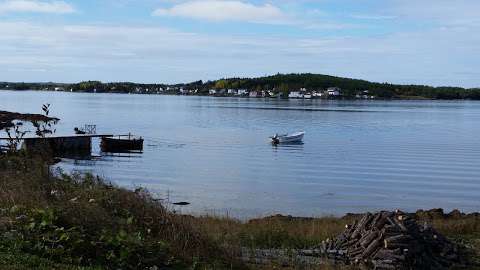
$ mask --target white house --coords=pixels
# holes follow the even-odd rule
[[[57,91],[64,91],[64,88],[62,87],[55,87],[54,90]]]
[[[237,90],[235,89],[228,89],[227,92],[228,94],[233,95],[237,94]]]
[[[245,89],[238,89],[237,94],[237,95],[242,96],[243,95],[247,95],[248,93],[249,92]]]
[[[327,89],[328,95],[331,96],[339,96],[341,95],[340,91],[341,89],[337,87],[331,87]]]
[[[301,92],[297,91],[293,91],[289,93],[288,97],[291,98],[303,98],[303,94]]]
[[[312,93],[313,97],[317,97],[320,98],[324,96],[325,96],[324,92],[320,91],[315,91]]]
[[[217,90],[213,89],[210,89],[209,92],[210,95],[214,95],[217,94]]]
[[[365,99],[369,99],[370,97],[369,95],[369,91],[368,90],[364,90],[366,91],[357,92],[356,97],[357,98]]]
[[[249,93],[249,97],[257,97],[258,96],[258,92],[256,91],[252,91]]]

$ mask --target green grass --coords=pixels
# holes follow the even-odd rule
[[[199,265],[206,269],[226,267],[230,268],[238,263],[214,241],[201,233],[196,227],[192,226],[190,218],[174,214],[165,208],[146,191],[142,189],[131,191],[117,187],[91,175],[69,175],[58,172],[53,176],[45,160],[20,153],[0,158],[0,232],[3,238],[8,233],[10,242],[19,247],[22,252],[43,258],[47,258],[54,263],[84,266],[103,266],[112,269],[133,269],[153,267],[186,268]]]
[[[0,242],[0,269],[11,270],[49,270],[53,269],[70,270],[100,270],[103,268],[97,267],[83,267],[76,265],[61,264],[53,262],[50,260],[34,255],[23,252],[17,249],[9,243]]]
[[[46,160],[21,153],[0,157],[0,269],[147,269],[152,266],[159,266],[168,269],[264,269],[297,269],[296,265],[288,268],[273,264],[264,266],[254,265],[245,266],[236,259],[242,247],[257,249],[300,249],[315,246],[325,239],[334,237],[344,229],[346,224],[351,224],[356,216],[308,218],[276,216],[243,222],[234,219],[218,217],[196,217],[179,215],[171,212],[156,200],[145,189],[128,190],[114,186],[93,175],[66,174],[59,172],[52,174]],[[418,219],[429,223],[446,236],[465,247],[465,251],[472,263],[470,269],[475,269],[473,265],[480,262],[480,217],[476,215],[462,215],[458,213],[446,215],[438,211],[417,212]],[[323,266],[316,269],[347,269],[340,266]]]

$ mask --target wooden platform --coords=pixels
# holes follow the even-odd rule
[[[64,138],[62,139],[69,138],[95,138],[112,137],[116,135],[108,134],[79,134],[77,135],[72,135],[58,136],[44,137],[46,138],[36,137],[25,137],[21,139],[59,139]],[[0,140],[10,140],[10,138],[3,137],[0,137]]]
[[[92,138],[112,137],[114,135],[108,134],[91,134],[82,135],[62,136],[44,137],[46,138],[36,137],[32,137],[22,138],[22,149],[23,149],[29,152],[46,153],[50,153],[57,157],[85,157],[91,155]],[[8,138],[0,138],[0,140],[11,140]]]

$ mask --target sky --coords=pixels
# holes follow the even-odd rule
[[[279,0],[275,1],[253,0],[0,0],[0,81],[57,82],[76,82],[85,80],[116,81],[128,81],[144,83],[172,83],[235,77],[252,77],[282,73],[317,73],[382,82],[444,86],[480,87],[480,0]]]

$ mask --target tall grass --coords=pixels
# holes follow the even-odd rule
[[[0,269],[16,258],[25,265],[38,265],[27,269],[42,269],[41,265],[61,266],[66,269],[143,269],[153,266],[162,266],[179,269],[247,269],[238,259],[242,248],[257,249],[307,249],[315,246],[328,238],[334,237],[357,217],[353,215],[342,217],[299,218],[287,216],[275,216],[242,222],[231,218],[210,216],[196,217],[176,214],[169,210],[145,190],[140,188],[134,191],[121,188],[92,175],[66,174],[60,171],[51,172],[48,159],[19,152],[14,154],[0,155]],[[480,258],[480,215],[463,215],[457,212],[447,215],[437,211],[416,213],[420,222],[427,222],[452,239],[469,247],[473,258]],[[286,267],[273,263],[269,265],[248,265],[249,269],[305,269],[304,266],[291,265]],[[307,269],[348,269],[341,266],[313,266]]]
[[[24,248],[41,256],[59,252],[64,256],[70,256],[69,261],[87,265],[103,264],[134,269],[134,266],[179,265],[199,265],[232,267],[237,263],[231,257],[193,225],[190,218],[174,214],[166,209],[145,190],[139,189],[132,191],[117,187],[95,176],[78,174],[70,175],[59,172],[52,174],[46,161],[40,157],[32,157],[22,153],[0,157],[0,206],[4,214],[2,218],[8,230],[21,231],[24,244],[31,241],[31,247]],[[50,233],[58,241],[78,237],[75,243],[71,241],[54,246],[59,249],[68,247],[72,252],[49,250],[43,238],[36,237],[36,234]],[[71,230],[69,235],[55,235],[60,230]],[[26,216],[26,222],[21,222],[20,216]],[[62,260],[61,255],[52,259]],[[39,244],[43,250],[38,249]]]

